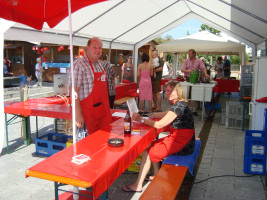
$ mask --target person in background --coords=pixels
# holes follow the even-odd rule
[[[74,90],[77,95],[74,103],[76,108],[75,113],[76,118],[75,123],[77,129],[76,133],[76,137],[78,141],[90,134],[109,124],[112,120],[109,103],[108,97],[108,93],[105,73],[98,61],[102,53],[102,43],[100,39],[96,37],[94,37],[90,39],[89,38],[86,48],[87,51],[85,55],[75,61],[73,68],[74,84]],[[69,86],[72,86],[71,70],[69,70]]]
[[[4,60],[4,64],[6,65],[6,69],[9,73],[10,71],[10,64],[11,62],[8,57],[5,57]]]
[[[195,71],[196,71],[198,72],[200,69],[206,78],[210,78],[210,77],[207,73],[207,72],[206,68],[204,64],[200,59],[196,58],[196,52],[194,49],[190,49],[189,48],[188,53],[189,58],[184,60],[184,62],[181,70],[184,74],[185,79],[189,82],[190,80],[190,73],[192,73]],[[197,106],[196,101],[194,101],[192,102],[193,106],[192,111],[194,115],[198,116],[197,111]],[[191,101],[188,101],[188,106],[191,107]],[[189,98],[191,98],[191,87],[189,94]]]
[[[114,106],[114,101],[116,96],[115,83],[115,74],[113,69],[110,63],[110,62],[107,61],[107,57],[105,53],[103,51],[102,54],[99,59],[99,61],[106,74],[107,78],[107,86],[109,98],[110,109],[111,107],[111,110]]]
[[[195,146],[195,139],[194,120],[191,112],[187,104],[187,100],[185,97],[184,90],[182,86],[179,82],[175,81],[170,81],[166,83],[166,97],[171,105],[171,109],[165,112],[155,113],[151,114],[153,118],[160,118],[159,122],[147,119],[144,119],[139,115],[135,113],[133,114],[132,119],[154,128],[160,129],[170,124],[170,133],[166,137],[153,141],[149,146],[142,154],[142,159],[139,174],[137,180],[133,184],[124,186],[121,188],[126,192],[142,192],[143,188],[143,183],[145,179],[149,181],[153,179],[155,176],[146,177],[152,162],[154,170],[154,175],[156,175],[159,169],[159,162],[164,158],[170,155],[189,155],[193,153]]]
[[[155,68],[154,69],[154,73],[156,74],[155,79],[153,76],[152,81],[152,85],[153,99],[154,107],[152,109],[153,112],[160,112],[162,111],[161,104],[162,99],[160,93],[160,83],[162,78],[162,74],[164,62],[163,61],[158,55],[158,51],[156,50],[155,49],[152,53],[152,60],[155,59],[159,61],[159,65]]]
[[[123,55],[123,53],[120,53],[119,55],[118,62],[120,68],[126,61],[126,60]]]
[[[223,64],[224,76],[225,77],[229,79],[231,74],[231,65],[229,59],[228,61],[226,54],[223,59],[224,60]]]
[[[35,73],[37,80],[36,84],[34,85],[36,86],[40,85],[38,86],[42,87],[42,74],[44,71],[43,67],[42,66],[42,57],[38,57],[36,60],[37,62],[35,68]]]
[[[218,57],[217,60],[217,62],[215,64],[216,77],[214,78],[219,79],[220,79],[224,77],[224,73],[223,66],[222,57]]]
[[[140,77],[139,88],[139,101],[140,99],[139,110],[141,112],[143,112],[143,104],[144,100],[148,100],[149,110],[149,112],[152,112],[152,101],[153,97],[152,90],[152,85],[151,78],[153,75],[153,67],[149,62],[149,56],[147,53],[143,53],[142,57],[141,58],[142,63],[138,66],[138,69],[137,76]]]
[[[207,71],[207,73],[210,77],[211,71],[210,69],[212,68],[212,65],[208,64],[203,56],[202,58],[201,56],[200,61],[201,59],[204,64]]]
[[[122,65],[122,73],[121,78],[122,76],[121,83],[123,79],[127,80],[131,82],[134,82],[134,65],[132,63],[132,55],[128,55],[127,58],[127,62]]]

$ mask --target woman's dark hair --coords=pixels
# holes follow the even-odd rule
[[[149,58],[150,59],[148,54],[147,53],[143,53],[141,57],[141,61],[144,62],[149,62]]]
[[[218,57],[217,60],[218,61],[222,61],[222,57]]]

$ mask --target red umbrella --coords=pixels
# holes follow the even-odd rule
[[[49,26],[51,28],[55,27],[61,20],[68,16],[68,1],[66,0],[8,0],[2,0],[0,3],[0,17],[8,20],[21,23],[32,27],[36,29],[41,30],[43,25],[45,21]],[[89,5],[104,1],[106,0],[71,0],[71,9],[72,13],[80,9]]]

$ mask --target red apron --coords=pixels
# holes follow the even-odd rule
[[[94,82],[93,80],[94,85],[92,90],[89,96],[84,99],[80,102],[86,127],[87,128],[88,134],[92,133],[102,128],[108,124],[111,123],[112,119],[109,103],[107,87],[105,72],[95,72],[91,62],[88,57],[91,68],[94,74]]]

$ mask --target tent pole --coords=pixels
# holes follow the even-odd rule
[[[71,94],[72,108],[72,120],[73,138],[73,144],[77,143],[76,142],[76,127],[75,123],[76,119],[75,112],[76,111],[75,104],[75,99],[77,98],[77,94],[76,94],[74,89],[74,85],[73,60],[73,43],[72,39],[73,39],[72,31],[72,27],[71,10],[71,0],[68,0],[68,9],[69,27],[69,31],[70,49],[70,64],[71,70],[72,90]],[[79,190],[80,189],[76,186],[73,186],[73,191],[77,193]],[[79,199],[79,195],[75,194],[73,194],[73,198],[74,200],[78,200]],[[74,155],[76,155],[76,148],[74,148]]]
[[[134,45],[133,54],[133,58],[134,72],[134,82],[137,82],[137,70],[138,56],[138,47],[137,49],[136,45]]]
[[[109,49],[109,62],[111,62],[111,50],[112,42],[110,42]]]
[[[74,80],[73,63],[73,55],[72,32],[72,27],[71,10],[71,0],[68,0],[68,9],[69,27],[69,33],[70,51],[70,61],[71,73],[72,87],[71,85],[72,90],[71,94],[72,108],[72,119],[73,137],[73,143],[76,143],[76,127],[75,123],[76,119],[75,112],[76,108],[75,107],[75,100],[77,96],[77,95],[74,90]]]

